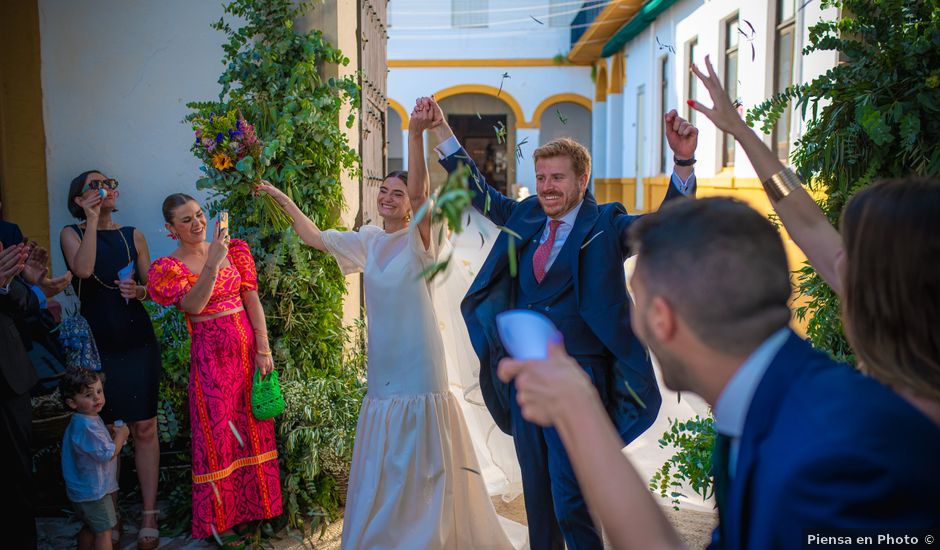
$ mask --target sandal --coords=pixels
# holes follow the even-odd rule
[[[140,550],[155,550],[160,544],[160,534],[159,529],[148,527],[141,527],[137,534],[137,548]],[[140,513],[145,516],[148,515],[158,515],[160,510],[145,510]]]

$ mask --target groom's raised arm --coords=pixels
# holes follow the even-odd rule
[[[488,184],[467,152],[459,143],[443,116],[441,109],[433,99],[427,98],[435,117],[435,125],[429,129],[431,143],[435,145],[434,149],[440,157],[439,162],[444,169],[450,174],[458,170],[461,165],[465,165],[470,169],[469,184],[470,190],[474,192],[472,203],[477,210],[497,225],[505,225],[517,203],[504,195]]]
[[[694,198],[696,190],[696,179],[693,168],[695,161],[694,156],[697,146],[698,129],[677,114],[673,109],[664,115],[664,127],[667,140],[674,157],[674,167],[666,193],[660,208],[669,201],[683,197]],[[629,215],[624,211],[622,215],[618,217],[615,223],[619,232],[622,255],[625,258],[633,254],[629,247],[628,228],[639,216]]]

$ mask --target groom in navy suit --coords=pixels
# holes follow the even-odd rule
[[[430,130],[442,165],[450,174],[464,164],[470,168],[474,207],[499,226],[515,232],[520,238],[516,246],[518,277],[512,277],[508,266],[509,234],[501,232],[461,305],[472,344],[480,360],[480,386],[486,404],[497,425],[513,438],[521,469],[531,548],[536,550],[560,548],[602,549],[602,539],[583,498],[564,447],[554,429],[540,427],[525,420],[516,401],[514,385],[501,382],[497,376],[498,362],[506,355],[496,332],[495,315],[513,308],[532,309],[550,318],[563,334],[567,352],[575,357],[590,377],[625,445],[647,429],[655,419],[661,403],[649,356],[630,330],[629,309],[623,262],[631,254],[626,231],[637,216],[629,215],[619,203],[598,205],[588,187],[591,159],[587,149],[571,139],[558,139],[535,149],[536,195],[520,201],[511,200],[488,185],[447,124],[438,105],[427,97],[417,102],[434,113],[435,124]],[[676,163],[665,200],[694,194],[695,178],[692,169],[699,131],[672,111],[664,116],[667,139]]]

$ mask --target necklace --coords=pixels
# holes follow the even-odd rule
[[[121,289],[117,286],[110,285],[104,282],[95,274],[93,269],[92,275],[97,282],[104,287],[108,289],[115,290],[119,290]],[[129,246],[124,236],[122,231],[118,230],[118,233],[124,243],[129,264],[132,260],[129,250]],[[116,225],[112,222],[111,222],[109,227],[105,230],[112,230],[116,229]]]

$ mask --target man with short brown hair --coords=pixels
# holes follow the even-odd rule
[[[567,350],[589,375],[625,445],[647,429],[655,419],[661,400],[647,352],[631,332],[623,262],[631,253],[626,231],[635,219],[618,203],[598,205],[588,187],[591,165],[590,155],[584,147],[569,138],[555,139],[535,151],[536,195],[517,202],[504,196],[487,184],[465,150],[458,144],[439,107],[430,97],[417,100],[434,113],[435,124],[430,130],[444,169],[453,173],[462,163],[470,167],[474,207],[496,224],[516,233],[522,240],[513,249],[517,251],[518,277],[511,277],[508,268],[509,234],[501,232],[461,305],[470,338],[481,364],[480,384],[485,403],[499,428],[513,437],[521,469],[531,548],[536,550],[568,547],[582,549],[602,549],[602,540],[582,496],[570,462],[556,430],[527,422],[522,416],[512,384],[503,383],[497,376],[497,364],[506,354],[495,331],[495,315],[513,308],[532,309],[550,318],[563,334]],[[694,193],[695,182],[692,171],[698,131],[673,110],[664,116],[668,142],[677,159],[666,200]]]

